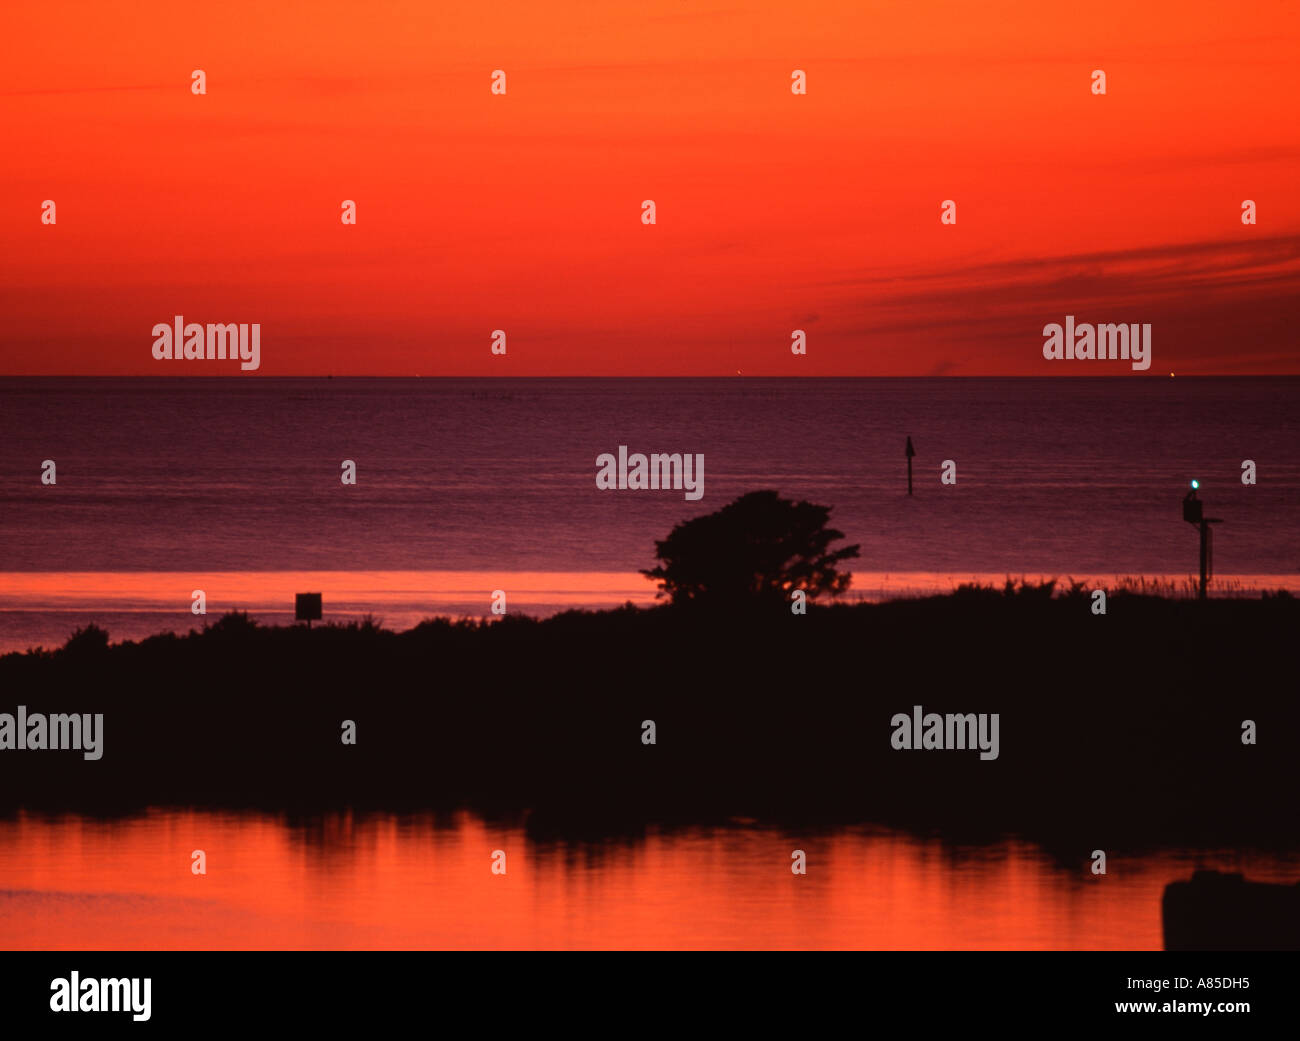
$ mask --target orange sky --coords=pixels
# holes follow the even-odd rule
[[[152,326],[183,313],[188,321],[262,323],[262,375],[751,375],[1120,374],[1128,364],[1044,363],[1041,327],[1072,313],[1084,321],[1152,323],[1155,360],[1150,372],[1300,372],[1295,328],[1300,317],[1300,5],[1284,0],[1237,3],[845,2],[562,2],[60,3],[7,0],[0,10],[0,141],[1,373],[235,375],[221,363],[168,364],[151,358]],[[808,330],[808,357],[790,355],[791,329]],[[489,354],[490,331],[507,330],[508,355]],[[357,200],[358,225],[340,224],[341,200]],[[1241,200],[1257,201],[1259,225],[1241,225]],[[958,224],[939,224],[941,200],[957,201]],[[790,94],[791,70],[807,71],[808,95]],[[506,70],[508,95],[489,93],[491,71]],[[207,72],[207,96],[190,94],[191,70]],[[1092,69],[1106,70],[1107,96],[1090,93]],[[40,224],[43,199],[56,200],[58,225]],[[641,224],[641,200],[656,200],[658,224]]]

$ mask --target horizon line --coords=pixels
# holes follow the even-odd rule
[[[729,381],[762,380],[788,382],[796,381],[895,380],[952,381],[986,380],[1083,381],[1111,381],[1132,379],[1131,374],[1118,372],[1070,375],[980,374],[954,375],[747,375],[740,374],[688,375],[445,375],[405,374],[335,374],[331,373],[266,375],[240,374],[172,374],[0,373],[0,380],[119,380],[268,382],[278,380],[356,380],[521,381],[561,381],[594,380],[607,381],[691,380]],[[1222,372],[1144,375],[1138,379],[1153,381],[1222,379],[1247,380],[1298,379],[1300,374],[1298,370],[1293,372],[1259,373],[1232,373]]]

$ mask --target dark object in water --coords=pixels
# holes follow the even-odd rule
[[[1300,883],[1285,885],[1246,881],[1240,873],[1231,874],[1203,870],[1194,872],[1191,881],[1177,881],[1166,885],[1162,902],[1164,948],[1168,951],[1231,951],[1300,950]]]

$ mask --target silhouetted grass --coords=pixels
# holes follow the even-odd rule
[[[105,752],[97,763],[70,751],[0,751],[2,806],[113,812],[149,805],[254,806],[307,812],[338,807],[444,810],[467,806],[489,816],[525,814],[535,833],[635,829],[647,823],[704,822],[739,816],[804,827],[870,821],[957,836],[1018,832],[1072,847],[1176,841],[1286,846],[1297,842],[1294,665],[1300,606],[1290,595],[1202,602],[1116,590],[1100,617],[1078,583],[1009,583],[1003,590],[966,586],[947,596],[810,609],[807,616],[655,608],[565,613],[542,621],[512,614],[498,621],[432,619],[403,634],[382,629],[373,619],[344,625],[269,627],[229,614],[197,633],[109,645],[100,631],[83,631],[62,649],[0,657],[1,711],[104,712]],[[890,747],[891,717],[919,703],[927,712],[1000,713],[1000,758],[984,763],[974,751],[898,751]],[[340,743],[342,721],[357,722],[358,745]],[[1258,725],[1258,745],[1240,743],[1246,718]],[[642,720],[656,722],[657,744],[642,745]]]

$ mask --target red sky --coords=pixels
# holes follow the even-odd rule
[[[1121,374],[1128,363],[1044,362],[1041,327],[1073,313],[1080,321],[1151,323],[1155,362],[1146,374],[1299,373],[1300,271],[1300,5],[1284,0],[1237,3],[1159,2],[693,2],[293,3],[60,3],[6,0],[0,18],[8,53],[0,65],[0,314],[0,374],[177,374],[151,356],[152,326],[182,313],[188,321],[262,323],[262,375],[836,375]],[[235,374],[226,364],[193,362],[184,375]],[[808,356],[790,354],[791,329],[808,331]],[[507,330],[508,355],[489,354],[490,331]],[[340,224],[341,200],[357,201],[358,225]],[[791,70],[807,71],[808,95],[790,93]],[[943,199],[957,201],[958,224],[939,224]],[[508,94],[489,93],[492,69],[506,70]],[[1258,225],[1241,224],[1241,200],[1257,201]],[[206,71],[208,95],[190,93],[191,70]],[[1107,72],[1107,95],[1090,93],[1092,69]],[[58,224],[41,225],[42,200],[56,201]],[[640,223],[643,199],[657,202],[657,225]]]

